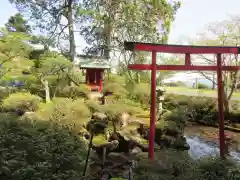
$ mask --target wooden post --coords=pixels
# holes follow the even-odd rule
[[[218,90],[218,109],[219,127],[219,134],[220,152],[220,156],[223,158],[225,158],[225,141],[224,124],[224,120],[223,103],[223,90],[222,73],[222,62],[221,54],[217,54],[217,72]]]
[[[156,67],[157,69],[156,60],[156,51],[153,51],[152,54],[152,61],[151,84],[151,105],[150,124],[149,141],[149,153],[148,155],[150,159],[154,160],[154,154],[155,136],[155,131],[156,113]]]
[[[103,71],[101,69],[100,74],[100,75],[99,79],[100,77],[99,82],[99,92],[102,92],[103,84],[102,80],[103,76]]]

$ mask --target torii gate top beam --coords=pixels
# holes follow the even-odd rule
[[[240,54],[240,49],[239,47],[225,46],[195,46],[177,45],[157,44],[146,43],[136,42],[124,42],[124,46],[125,50],[134,51],[148,51],[153,52],[151,51],[166,53],[170,53],[189,54]]]

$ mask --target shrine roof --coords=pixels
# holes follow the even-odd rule
[[[99,56],[92,56],[82,55],[78,55],[77,57],[79,61],[79,67],[83,69],[91,68],[106,69],[110,69],[110,64],[106,58]]]

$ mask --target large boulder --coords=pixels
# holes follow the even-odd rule
[[[190,148],[186,141],[185,137],[184,137],[182,132],[177,129],[179,128],[172,128],[166,124],[164,126],[160,126],[156,125],[155,136],[155,143],[159,145],[162,148],[172,148],[180,150],[189,150]],[[145,125],[141,124],[139,125],[138,132],[140,133],[143,138],[147,140],[148,138],[149,127]]]
[[[142,151],[147,151],[148,149],[147,141],[139,135],[136,131],[123,130],[111,134],[110,138],[110,142],[112,140],[118,140],[119,144],[119,146],[118,148],[113,151],[115,152],[121,152],[130,153],[135,147],[139,147]]]

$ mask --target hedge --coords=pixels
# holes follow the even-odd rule
[[[165,99],[163,103],[163,108],[164,108],[168,110],[174,110],[179,109],[181,106],[182,108],[188,116],[188,120],[190,121],[199,122],[204,122],[208,124],[214,124],[218,123],[218,116],[217,99],[213,98],[205,97],[192,97],[181,95],[174,95],[173,94],[165,96]],[[229,113],[225,113],[226,124],[227,123],[240,123],[240,113],[239,102],[237,101],[231,101],[231,109]]]

